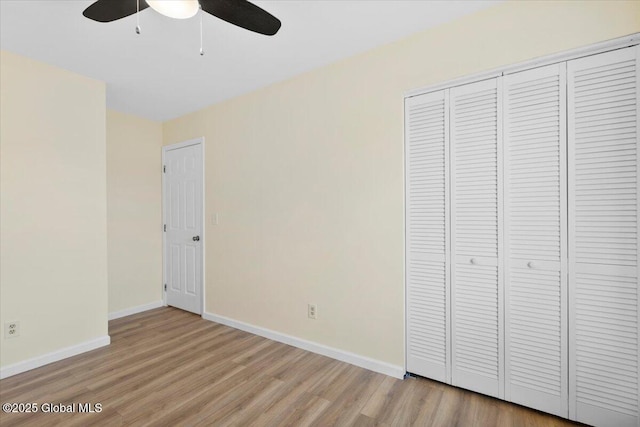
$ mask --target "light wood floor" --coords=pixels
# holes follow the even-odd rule
[[[161,308],[109,322],[112,345],[0,381],[0,402],[79,403],[102,403],[103,411],[97,414],[0,414],[0,426],[43,426],[56,425],[73,426],[105,425],[216,426],[408,426],[576,426],[568,421],[433,381],[413,378],[402,381],[211,322],[173,308]]]

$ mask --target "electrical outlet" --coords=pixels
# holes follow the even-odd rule
[[[317,319],[317,306],[314,304],[308,304],[308,317],[311,319]]]
[[[11,321],[13,322],[9,322],[5,323],[5,339],[14,338],[19,336],[20,334],[20,325],[18,321]]]

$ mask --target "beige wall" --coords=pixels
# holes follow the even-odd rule
[[[107,335],[106,155],[105,148],[105,87],[103,83],[7,52],[1,51],[0,59],[0,326],[10,321],[20,321],[20,337],[7,340],[2,338],[0,360],[2,367]]]
[[[109,314],[144,305],[160,302],[162,298],[162,243],[161,168],[162,124],[107,109],[107,201]]]
[[[508,2],[442,26],[164,124],[164,144],[204,135],[206,139],[206,212],[208,225],[213,212],[220,213],[220,225],[208,226],[206,270],[206,311],[402,366],[404,362],[403,211],[403,93],[430,84],[640,31],[640,2],[555,2]],[[319,317],[314,321],[306,318],[306,304],[318,303]]]

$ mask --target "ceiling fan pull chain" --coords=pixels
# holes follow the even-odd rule
[[[136,14],[136,19],[137,23],[136,28],[136,34],[141,34],[141,29],[139,23],[139,0],[136,0],[137,7]]]
[[[204,55],[203,42],[203,12],[201,6],[200,9],[200,55],[202,56]]]

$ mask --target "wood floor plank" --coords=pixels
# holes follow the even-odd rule
[[[152,393],[127,400],[123,405],[117,407],[118,411],[129,420],[141,420],[143,425],[145,421],[159,418],[184,405],[201,394],[211,390],[221,396],[235,383],[246,381],[247,374],[243,374],[244,366],[230,365],[223,361],[209,368],[204,368],[199,372],[171,383],[164,384]]]
[[[304,392],[299,394],[297,399],[287,408],[279,413],[278,416],[273,418],[270,423],[264,423],[271,426],[284,426],[307,427],[311,426],[331,403],[326,399]]]
[[[180,425],[196,425],[200,422],[210,425],[215,425],[234,412],[241,409],[244,401],[250,401],[263,394],[272,392],[282,385],[282,381],[267,377],[245,377],[241,379],[237,377],[224,383],[224,391],[211,389],[204,393],[200,393],[196,398],[191,399],[177,410],[171,412],[158,420],[160,424],[169,426]]]
[[[257,418],[251,421],[251,425],[266,426],[280,426],[288,416],[293,412],[293,408],[306,398],[304,388],[297,386],[293,386],[289,385],[281,395],[268,406],[264,410]]]
[[[432,425],[434,417],[440,404],[442,397],[442,389],[447,386],[440,383],[423,379],[412,379],[416,380],[409,384],[410,394],[409,392],[410,400],[408,411],[411,425]],[[406,380],[408,382],[411,378]]]
[[[172,308],[165,307],[110,321],[111,345],[5,379],[0,381],[0,399],[2,403],[20,402],[55,403],[102,403],[101,413],[66,413],[0,414],[0,426],[145,426],[149,425],[230,426],[304,426],[459,427],[570,427],[578,424],[519,406],[422,378],[399,380],[222,325],[207,321],[196,315]]]
[[[313,424],[317,426],[336,425],[352,425],[359,416],[364,406],[383,381],[383,377],[376,373],[358,368],[356,368],[356,372],[342,390],[330,400],[327,393],[324,397],[329,401],[338,403],[328,407]]]
[[[280,380],[276,380],[279,382],[278,388],[270,389],[253,397],[251,400],[243,399],[242,407],[217,422],[216,425],[220,427],[233,426],[247,426],[256,425],[256,421],[264,413],[281,401],[283,397],[289,394],[291,386]],[[209,420],[205,418],[198,424],[206,427]]]
[[[139,363],[131,363],[127,358],[115,366],[115,372],[95,376],[88,385],[90,389],[95,390],[119,388],[125,390],[131,387],[136,387],[156,377],[159,372],[167,372],[181,367],[202,355],[208,355],[218,346],[225,345],[233,340],[232,336],[225,340],[215,335],[209,336],[208,335],[195,336],[182,346],[177,346],[173,349],[150,357],[145,362],[146,370],[139,370]]]
[[[383,423],[392,423],[399,426],[424,425],[430,425],[432,412],[438,407],[429,405],[432,402],[437,402],[437,396],[431,395],[432,390],[427,381],[410,378],[403,381],[395,379],[386,383],[382,389],[377,392],[378,395],[369,401],[363,411],[363,413]],[[386,393],[383,399],[379,395],[381,391]],[[372,403],[377,404],[372,409]]]
[[[363,414],[360,414],[353,424],[353,427],[392,427],[385,424],[377,420],[369,417]]]

